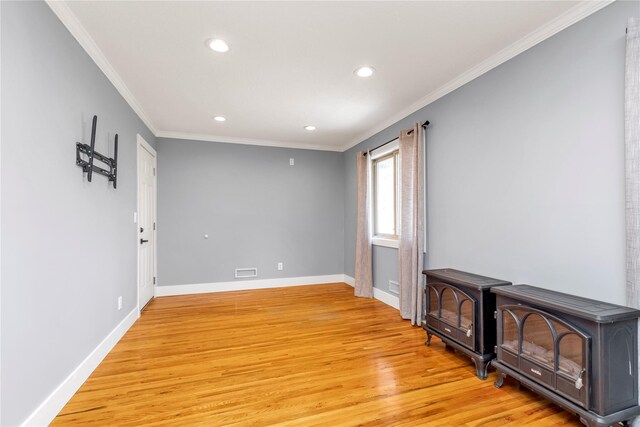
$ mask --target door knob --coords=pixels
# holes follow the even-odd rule
[[[140,240],[140,244],[142,244],[148,242],[148,240],[144,239],[141,238]]]

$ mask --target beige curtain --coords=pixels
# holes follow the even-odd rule
[[[401,132],[399,147],[400,175],[400,237],[398,254],[399,258],[400,312],[402,318],[411,320],[412,325],[421,325],[422,307],[423,302],[422,291],[422,274],[424,254],[424,146],[424,130],[419,122],[412,130]]]
[[[370,216],[368,184],[369,176],[369,162],[365,153],[357,152],[357,215],[355,269],[355,296],[362,297],[372,298],[373,294],[372,271],[372,252],[369,220]]]
[[[630,18],[628,22],[626,44],[625,79],[625,156],[626,172],[626,275],[627,305],[634,307],[640,307],[640,23],[639,19]]]

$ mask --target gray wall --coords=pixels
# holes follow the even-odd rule
[[[24,421],[40,404],[136,305],[136,237],[133,213],[136,208],[136,133],[140,133],[150,144],[155,144],[154,137],[44,2],[1,2],[2,97],[1,218],[1,339],[1,426],[14,426]],[[120,135],[118,188],[114,190],[103,176],[95,176],[92,183],[86,182],[80,168],[75,165],[75,142],[90,140],[91,117],[98,114],[96,149],[100,152],[112,154],[114,132]],[[117,311],[117,298],[122,295],[124,308]]]
[[[393,280],[397,282],[398,278],[398,253],[397,249],[380,246],[373,246],[372,255],[373,271],[372,269],[373,280],[375,287],[388,291],[389,289],[389,281]]]
[[[624,30],[627,17],[638,13],[638,2],[617,2],[367,140],[357,148],[372,147],[391,138],[417,121],[428,119],[433,123],[428,132],[428,185],[429,267],[447,266],[620,303],[624,302],[623,97]],[[135,133],[154,145],[153,136],[45,4],[1,2],[2,97],[1,218],[1,414],[0,425],[19,425],[136,305],[136,230],[132,220],[136,202],[135,173]],[[163,140],[159,143],[159,273],[161,285],[230,281],[235,267],[258,267],[261,278],[289,277],[353,272],[355,216],[355,147],[344,154],[185,141]],[[102,176],[87,184],[74,161],[74,142],[88,140],[92,114],[99,115],[97,150],[111,154],[114,132],[120,133],[119,188],[113,191]],[[396,273],[396,251],[377,247],[374,252],[376,286],[385,289]],[[123,311],[117,311],[116,300],[122,294],[124,301]],[[278,261],[285,262],[284,272],[275,270]],[[287,165],[292,156],[297,165]]]
[[[345,272],[353,277],[356,208],[355,151],[373,147],[399,134],[400,129],[409,128],[417,121],[430,120],[432,124],[427,132],[427,220],[429,232],[426,265],[431,268],[450,267],[618,303],[624,303],[624,214],[623,109],[625,29],[628,16],[639,15],[639,3],[618,1],[408,117],[345,153]],[[387,290],[388,275],[374,268],[376,287]],[[394,260],[397,252],[386,250],[384,255]]]
[[[258,267],[258,279],[335,274],[342,274],[344,270],[343,242],[344,238],[343,193],[344,189],[342,153],[289,149],[158,138],[158,246],[159,286],[233,281],[235,267]],[[284,262],[284,271],[277,271],[277,262]],[[289,166],[289,158],[295,158],[295,166]]]

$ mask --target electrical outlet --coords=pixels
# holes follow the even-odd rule
[[[291,165],[289,166],[293,166],[294,164],[294,158],[290,158],[289,164]]]
[[[283,270],[283,262],[279,262],[277,266],[277,268],[279,271]]]
[[[122,308],[122,304],[123,300],[122,302],[122,296],[119,296],[117,300],[118,311],[119,310],[123,309]]]

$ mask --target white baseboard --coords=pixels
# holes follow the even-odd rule
[[[251,280],[238,280],[230,282],[220,282],[178,285],[164,286],[157,286],[157,296],[169,296],[193,294],[217,292],[235,291],[244,290],[263,289],[281,287],[335,283],[344,282],[344,274],[332,274],[334,275],[314,276],[267,279]]]
[[[375,298],[384,303],[398,310],[400,309],[399,297],[391,294],[387,292],[374,287],[373,290],[374,298]]]
[[[373,290],[373,294],[374,298],[398,310],[399,310],[399,297],[382,290],[374,287]],[[352,277],[345,274],[343,281],[351,286],[355,286],[355,279]]]
[[[345,274],[343,276],[343,282],[353,287],[355,286],[355,278],[352,277]]]
[[[32,426],[45,426],[51,423],[56,416],[116,344],[139,317],[139,308],[135,307],[102,341],[74,370],[40,405],[27,419],[22,425],[23,427]]]

